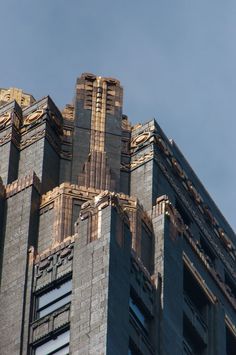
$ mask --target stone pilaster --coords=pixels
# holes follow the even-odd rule
[[[6,186],[6,220],[3,253],[3,264],[1,284],[0,303],[0,317],[1,321],[0,328],[0,346],[2,355],[13,354],[22,354],[24,330],[23,324],[29,327],[29,316],[24,316],[29,313],[30,302],[26,295],[31,293],[30,282],[27,285],[26,280],[28,274],[29,250],[30,246],[35,246],[37,241],[38,224],[39,192],[39,183],[37,177],[33,174]],[[26,334],[25,341],[28,340]]]
[[[128,330],[129,316],[128,312],[130,259],[130,235],[125,215],[117,204],[116,197],[108,193],[104,193],[96,198],[93,202],[86,203],[81,210],[81,220],[78,226],[78,234],[75,240],[75,255],[74,260],[76,260],[73,271],[73,290],[71,310],[71,353],[78,355],[108,354],[112,355],[125,354],[128,350]]]

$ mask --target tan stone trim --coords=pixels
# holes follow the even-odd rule
[[[6,185],[6,198],[8,198],[16,194],[29,187],[33,185],[37,190],[39,193],[41,186],[40,181],[36,174],[34,172],[22,178],[16,180],[10,184]]]
[[[154,133],[154,142],[159,148],[162,154],[164,155],[170,166],[178,175],[186,191],[192,196],[195,203],[199,210],[206,220],[210,222],[212,226],[214,231],[219,239],[224,243],[226,250],[230,253],[231,257],[235,260],[236,254],[236,248],[231,239],[221,227],[216,219],[213,215],[210,208],[204,201],[202,197],[197,190],[192,182],[188,177],[186,173],[180,163],[175,157],[171,148],[170,148],[168,143],[166,143],[164,138],[160,134]],[[137,136],[133,138],[131,142],[131,146],[138,146],[141,142],[141,146],[146,138],[146,131],[144,128]],[[131,161],[131,169],[139,166],[148,161],[147,157],[142,157]],[[136,128],[143,128],[142,124]],[[150,157],[151,160],[153,157]]]
[[[51,203],[58,195],[63,194],[63,193],[71,196],[74,198],[80,199],[86,201],[92,198],[101,193],[101,189],[88,188],[81,186],[76,185],[74,184],[66,183],[62,183],[61,185],[48,192],[42,196],[40,208],[42,208]]]
[[[50,256],[74,243],[75,239],[75,238],[74,234],[73,236],[69,236],[66,238],[61,242],[59,242],[53,246],[53,247],[43,251],[42,253],[37,255],[35,258],[35,264],[36,264],[49,257]]]
[[[236,326],[227,314],[225,316],[225,321],[226,325],[236,338]]]
[[[0,139],[0,145],[3,145],[8,142],[11,141],[12,135],[11,131],[10,133],[8,133],[4,136],[1,138]]]

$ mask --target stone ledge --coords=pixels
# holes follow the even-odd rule
[[[6,185],[6,198],[9,198],[20,192],[25,189],[33,185],[40,194],[41,186],[41,184],[39,179],[35,173],[36,172],[32,172],[32,173],[22,178],[16,180],[10,184]]]

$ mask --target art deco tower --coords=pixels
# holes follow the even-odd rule
[[[0,355],[47,355],[51,354],[96,355],[235,355],[236,343],[236,236],[175,144],[167,138],[155,120],[132,126],[122,111],[123,90],[118,80],[85,73],[77,81],[74,101],[60,111],[49,96],[38,100],[18,89],[0,89],[0,261],[1,265],[0,314]]]

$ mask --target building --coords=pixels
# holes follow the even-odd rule
[[[18,89],[0,89],[0,177],[1,292],[0,297],[0,355],[34,354],[39,355],[53,354],[94,355],[236,355],[236,236],[174,142],[167,138],[155,120],[132,126],[122,111],[122,88],[116,79],[97,77],[91,74],[84,74],[77,80],[75,100],[61,112],[48,96],[38,100]]]

